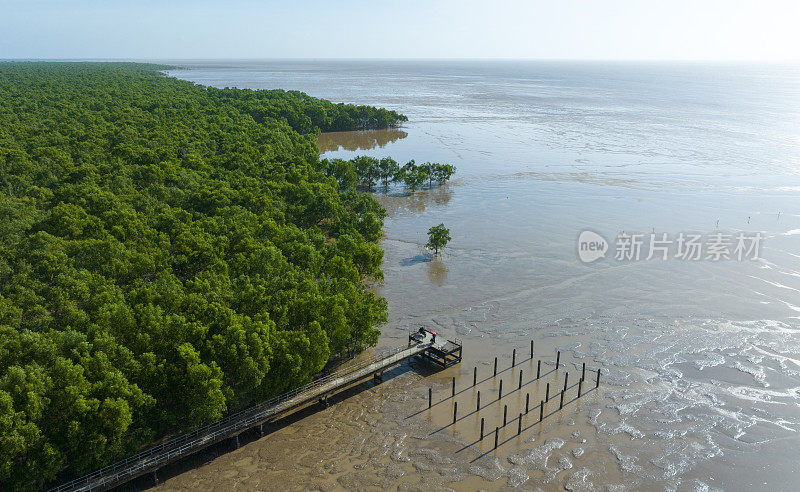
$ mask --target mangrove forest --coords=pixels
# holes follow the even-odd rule
[[[414,188],[445,175],[408,166],[404,175],[396,164],[379,161],[369,175],[348,175],[350,163],[321,162],[314,141],[319,131],[391,128],[407,119],[386,109],[333,103],[293,91],[207,88],[163,75],[166,66],[126,63],[0,63],[0,488],[11,490],[35,489],[91,471],[127,455],[160,438],[218,419],[224,414],[306,383],[332,360],[346,357],[374,344],[387,317],[387,302],[365,290],[364,280],[380,280],[383,251],[378,247],[385,211],[355,184],[372,185],[409,174]]]

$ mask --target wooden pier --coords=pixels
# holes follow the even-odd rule
[[[231,415],[194,431],[186,433],[84,476],[53,488],[52,491],[76,491],[105,490],[125,483],[135,478],[149,473],[153,475],[154,483],[158,481],[157,471],[165,465],[195,453],[211,445],[226,439],[234,439],[238,446],[239,434],[254,428],[263,433],[263,425],[310,403],[319,401],[327,404],[328,397],[370,376],[378,378],[388,369],[412,357],[420,356],[442,367],[461,362],[462,345],[459,340],[451,341],[424,329],[410,333],[408,346],[401,346],[367,360],[342,369],[297,389]]]

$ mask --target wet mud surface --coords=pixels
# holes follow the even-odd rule
[[[423,325],[464,342],[464,361],[459,365],[437,373],[415,361],[387,373],[383,383],[367,382],[327,408],[319,408],[232,452],[220,453],[162,481],[157,490],[505,490],[742,490],[746,489],[795,490],[800,479],[795,452],[800,444],[800,215],[797,204],[800,135],[800,100],[782,84],[796,84],[797,75],[784,73],[775,82],[762,72],[732,71],[727,77],[685,69],[638,70],[554,67],[343,65],[331,76],[331,67],[289,63],[240,72],[211,64],[175,74],[204,84],[294,88],[337,101],[384,106],[407,114],[410,122],[393,135],[327,135],[320,138],[324,156],[348,158],[361,154],[455,164],[459,171],[447,185],[410,193],[397,186],[375,193],[388,212],[383,238],[385,282],[371,287],[388,300],[390,319],[375,350],[407,343],[407,332]],[[576,239],[587,228],[612,241],[618,233],[761,232],[764,238],[760,259],[753,261],[617,261],[611,256],[587,265],[578,260]],[[550,413],[540,425],[535,411],[523,416],[523,431],[517,436],[517,419],[528,393],[533,407],[543,398],[547,383],[561,389],[566,372],[574,385],[584,362],[588,370],[601,369],[601,386],[558,410],[558,397],[546,404]],[[454,239],[435,259],[424,249],[427,228],[444,222]],[[491,378],[494,356],[502,369],[509,367],[515,347],[519,366]],[[500,430],[498,450],[493,450],[495,427],[502,423],[504,404],[511,422]],[[547,375],[532,382],[538,359]],[[427,389],[433,388],[435,406],[427,410]],[[457,397],[450,399],[451,377],[456,377]],[[549,373],[560,350],[562,368]],[[485,418],[485,438],[479,441],[480,418]],[[452,425],[454,399],[459,408],[457,424]],[[534,361],[528,360],[530,339],[535,343]],[[524,388],[518,391],[518,370],[522,368]],[[481,384],[471,388],[474,366]],[[505,396],[494,403],[502,379]],[[473,413],[480,390],[482,410]]]

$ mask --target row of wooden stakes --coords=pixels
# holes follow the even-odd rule
[[[547,383],[545,397],[539,404],[539,419],[536,423],[542,422],[545,418],[544,411],[545,405],[557,394],[550,396],[550,383]],[[523,415],[527,415],[530,411],[530,393],[526,393],[525,406],[525,411],[519,413],[517,435],[522,434],[522,427]],[[498,447],[499,429],[506,427],[508,422],[507,417],[508,405],[504,405],[502,426],[495,426],[494,448]],[[577,401],[584,393],[584,384],[586,376],[586,364],[582,363],[581,376],[577,386]],[[565,372],[564,385],[559,394],[559,410],[564,407],[564,397],[568,389],[569,373]],[[541,358],[537,362],[536,377],[529,382],[537,381],[542,377],[541,370]],[[453,406],[453,425],[458,421],[458,405],[454,399]],[[503,381],[502,378],[499,382],[498,397],[493,402],[501,401],[503,394]],[[481,418],[479,442],[484,440],[485,419]],[[428,396],[428,408],[433,407],[433,390],[429,387]],[[478,390],[475,414],[481,410],[481,394]],[[520,369],[517,390],[521,390],[523,385],[523,370]],[[550,372],[557,372],[560,366],[560,350],[556,356],[555,368]],[[452,378],[451,398],[455,398],[456,392],[455,377]],[[498,360],[495,356],[492,378],[496,378],[498,373],[497,368]],[[600,368],[596,370],[595,389],[599,388],[600,378]],[[478,384],[477,377],[477,366],[473,371],[473,380],[471,388]],[[516,365],[516,348],[512,353],[512,365],[507,369],[513,369]],[[534,351],[534,344],[531,340],[529,361],[533,359]]]

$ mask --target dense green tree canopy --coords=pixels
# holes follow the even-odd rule
[[[227,88],[223,89],[208,88],[215,98],[227,100],[230,104],[250,115],[260,123],[270,118],[286,122],[296,131],[303,134],[324,131],[335,131],[379,129],[397,126],[400,122],[407,121],[406,116],[381,108],[347,105],[342,103],[336,104],[326,100],[317,99],[298,91],[234,89]]]
[[[37,489],[47,482],[88,472],[132,452],[161,435],[217,419],[225,413],[307,382],[332,358],[359,351],[377,341],[377,327],[386,320],[386,303],[364,289],[364,277],[381,278],[382,251],[378,247],[384,211],[373,199],[339,183],[358,180],[358,176],[323,173],[312,133],[319,130],[385,127],[406,119],[400,114],[374,108],[333,104],[297,92],[212,89],[160,75],[163,67],[141,64],[0,63],[0,489]]]

